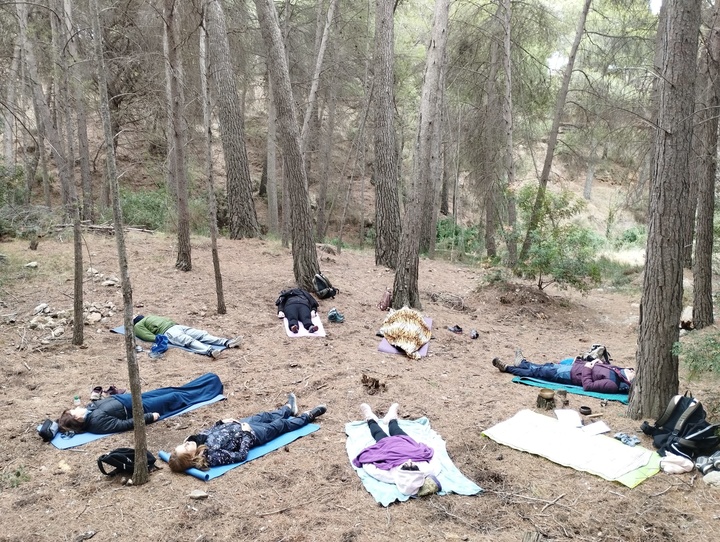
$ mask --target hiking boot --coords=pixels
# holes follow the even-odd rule
[[[714,466],[713,461],[711,461],[709,457],[705,456],[699,456],[695,461],[695,467],[704,475],[713,470]]]
[[[240,345],[242,338],[243,337],[239,336],[235,338],[228,341],[226,345],[229,348],[238,348]]]
[[[214,359],[217,359],[221,357],[222,351],[218,349],[214,349],[213,347],[208,353],[208,355]]]
[[[303,414],[308,416],[309,422],[313,422],[317,418],[325,413],[326,413],[327,409],[325,405],[318,405],[311,410],[303,413]]]
[[[313,325],[308,329],[309,333],[314,333],[318,331],[318,326],[314,325]]]
[[[332,308],[328,313],[328,317],[329,321],[336,323],[340,323],[344,322],[344,315],[343,315],[339,312],[338,312],[336,308]]]
[[[298,416],[298,410],[297,401],[296,397],[294,393],[290,393],[289,392],[287,401],[286,406],[288,406],[292,412],[293,416]]]
[[[387,425],[390,421],[398,419],[398,415],[399,403],[393,403],[388,409],[388,410],[382,421]]]
[[[378,422],[378,418],[377,417],[373,412],[369,404],[363,402],[360,406],[361,411],[366,421],[373,420],[377,422]]]
[[[290,327],[291,332],[297,334],[299,330],[298,326],[296,325],[294,325]]]
[[[507,365],[498,358],[496,357],[497,358],[493,358],[492,363],[493,366],[497,368],[500,372],[506,372]]]

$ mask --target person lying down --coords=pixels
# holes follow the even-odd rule
[[[368,474],[379,481],[396,485],[399,491],[405,495],[424,496],[439,492],[443,489],[437,478],[441,471],[440,462],[435,459],[433,449],[422,443],[418,443],[400,428],[398,422],[398,404],[393,402],[383,420],[379,420],[366,402],[359,405],[375,443],[361,451],[352,462],[355,467],[361,468]],[[381,428],[381,424],[387,427],[387,433]]]

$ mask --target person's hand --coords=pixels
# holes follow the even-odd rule
[[[159,418],[160,417],[159,413],[155,412],[153,414],[152,412],[153,420],[153,421],[157,421]]]
[[[593,368],[596,363],[598,363],[598,361],[596,358],[595,360],[587,362],[585,365],[585,367],[589,368]]]
[[[279,310],[277,315],[279,319],[283,319],[285,316],[284,312]]]
[[[311,313],[311,317],[313,317],[313,318],[317,316],[317,312],[316,310],[312,310]]]
[[[241,429],[246,432],[251,432],[251,428],[249,424],[245,422],[242,422],[241,425]]]

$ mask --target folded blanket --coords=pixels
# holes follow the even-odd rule
[[[399,427],[418,442],[426,444],[434,450],[434,458],[439,459],[442,469],[438,477],[442,487],[441,495],[452,493],[467,495],[474,495],[482,491],[480,487],[463,475],[457,468],[447,454],[445,442],[440,435],[431,429],[428,419],[424,417],[416,420],[399,420]],[[353,466],[365,488],[377,502],[386,507],[395,501],[406,501],[411,497],[400,492],[396,485],[379,481],[368,474],[364,469]],[[367,423],[363,421],[356,421],[345,424],[345,431],[348,437],[346,441],[346,450],[351,464],[361,451],[375,443],[370,433]]]
[[[211,468],[207,472],[194,468],[187,469],[186,473],[206,482],[223,474],[228,471],[291,443],[301,437],[312,433],[320,429],[320,426],[316,424],[308,424],[298,429],[284,434],[269,442],[262,445],[250,448],[249,452],[245,461]],[[161,450],[157,453],[164,462],[169,462],[170,453]]]
[[[616,481],[630,488],[634,487],[659,471],[659,455],[640,446],[630,447],[613,438],[603,435],[595,435],[587,433],[578,428],[568,426],[549,416],[542,415],[530,410],[522,410],[511,418],[484,431],[484,435],[499,443],[546,458],[556,463],[581,471],[587,472],[611,481]]]
[[[289,328],[289,323],[287,318],[283,318],[283,323],[285,331],[288,336],[292,338],[303,337],[325,337],[326,333],[319,315],[317,315],[312,318],[312,323],[318,327],[318,331],[311,333],[307,330],[304,327],[299,321],[298,326],[298,333],[293,333]]]

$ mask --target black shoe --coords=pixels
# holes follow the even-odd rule
[[[294,325],[290,327],[291,332],[297,334],[299,330],[298,326],[296,325]]]
[[[699,456],[695,461],[695,467],[704,475],[708,473],[714,469],[714,465],[710,458],[706,456]]]
[[[507,364],[503,363],[498,357],[492,359],[492,365],[502,372],[506,372]]]
[[[456,334],[462,334],[463,330],[462,329],[459,325],[455,325],[451,327],[446,328],[450,331]]]
[[[308,329],[309,333],[316,333],[318,330],[318,326],[314,325],[313,325]]]
[[[319,405],[309,411],[302,413],[308,415],[309,422],[313,422],[317,418],[325,413],[326,413],[327,409],[325,405]]]

